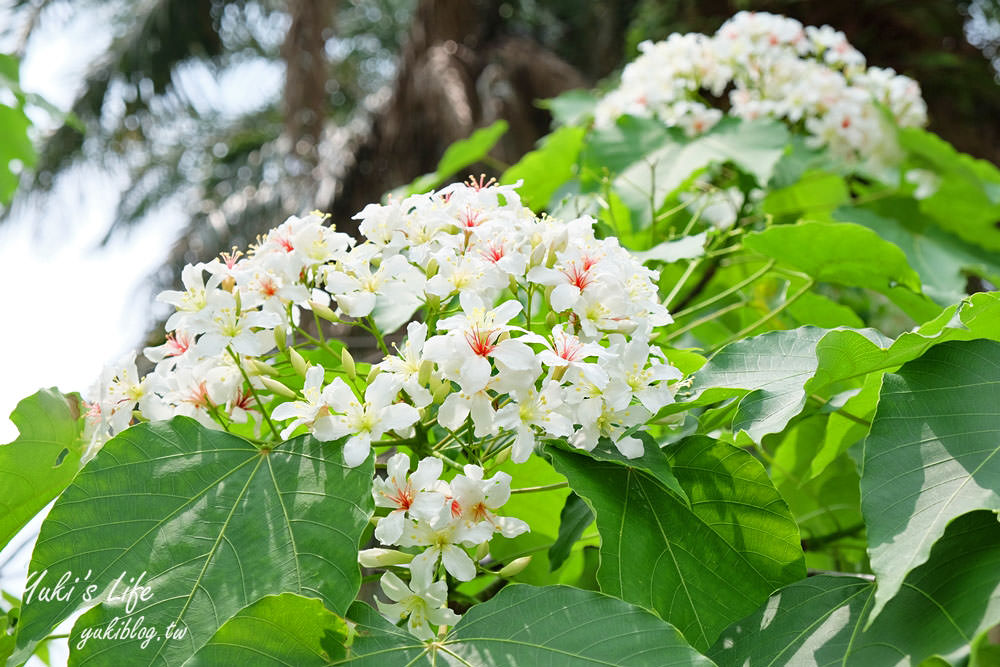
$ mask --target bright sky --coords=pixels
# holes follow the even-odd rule
[[[16,212],[0,226],[0,305],[0,444],[14,440],[18,432],[8,417],[19,400],[44,387],[57,386],[61,391],[86,393],[105,364],[138,347],[147,327],[154,296],[146,279],[162,263],[184,218],[177,206],[158,211],[137,228],[102,247],[100,242],[112,221],[121,180],[92,168],[80,169],[60,181],[53,194]],[[43,24],[30,40],[20,74],[23,88],[39,94],[63,110],[70,107],[87,63],[108,44],[107,23],[92,4],[77,15],[66,5],[57,5],[59,16]],[[187,67],[183,73],[187,89],[199,90],[205,104],[232,114],[257,106],[279,92],[284,72],[272,63],[250,62],[216,81],[205,68]],[[0,549],[0,589],[21,595],[31,550],[23,543],[38,531],[40,516],[4,549]],[[53,665],[66,661],[65,645],[53,648]],[[0,3],[0,26],[9,25],[10,15]],[[0,51],[11,50],[11,44],[0,39]],[[65,632],[72,626],[71,620],[60,627]],[[47,122],[43,114],[35,122]]]

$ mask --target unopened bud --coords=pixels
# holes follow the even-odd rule
[[[552,379],[556,381],[561,381],[565,373],[568,366],[558,366],[553,369],[552,374]]]
[[[439,261],[435,258],[431,258],[428,262],[425,269],[425,273],[428,278],[430,278],[437,274],[439,270]]]
[[[245,359],[244,361],[249,371],[258,376],[264,375],[274,377],[278,377],[280,374],[278,370],[269,365],[258,360],[250,359]]]
[[[450,382],[442,380],[434,390],[432,396],[433,403],[443,403],[452,390]]]
[[[490,552],[489,542],[482,542],[477,548],[474,558],[475,561],[478,562],[482,560],[488,556]]]
[[[555,312],[550,310],[546,316],[546,327],[550,330],[559,324],[559,320],[558,316]]]
[[[429,383],[433,372],[434,362],[430,360],[424,360],[420,365],[418,375],[418,383],[422,386],[427,386]]]
[[[280,382],[270,377],[264,376],[260,378],[263,385],[274,394],[289,398],[296,398],[295,392]]]
[[[355,364],[354,360],[347,348],[346,347],[342,349],[341,358],[341,364],[345,373],[349,379],[354,380],[357,376]]]
[[[375,568],[406,564],[414,559],[414,555],[390,549],[376,548],[370,549],[359,551],[358,556],[358,562],[362,567],[371,568]]]
[[[291,364],[295,372],[299,375],[304,377],[308,369],[308,364],[298,351],[293,348],[289,348],[288,352]]]
[[[220,288],[226,291],[231,293],[236,283],[235,277],[228,276],[222,280],[220,284]]]
[[[369,384],[378,376],[381,371],[381,367],[377,365],[373,365],[369,370],[365,381]]]
[[[310,300],[308,303],[315,314],[324,319],[331,322],[340,322],[340,319],[332,309],[325,305],[316,301]]]
[[[498,571],[498,576],[505,578],[509,578],[515,576],[523,571],[530,563],[533,557],[529,555],[515,559]]]
[[[275,340],[277,348],[283,351],[286,347],[287,342],[286,339],[286,332],[284,326],[278,326],[274,331]]]
[[[242,307],[241,292],[238,290],[233,290],[233,294],[235,302],[236,312],[238,314],[242,313]]]
[[[493,467],[499,466],[506,462],[510,459],[511,451],[511,447],[506,447],[497,454],[493,459]]]

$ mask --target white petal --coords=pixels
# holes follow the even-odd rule
[[[375,537],[384,545],[391,545],[396,544],[402,534],[404,526],[404,510],[395,510],[390,513],[379,521],[374,532]]]
[[[442,561],[447,571],[453,576],[462,581],[470,581],[475,577],[476,573],[475,564],[465,551],[454,545],[445,545],[442,550]]]
[[[432,456],[422,458],[419,462],[416,470],[409,478],[414,489],[428,489],[440,476],[443,468],[443,464],[442,460]]]
[[[345,465],[351,468],[361,465],[368,457],[370,450],[370,437],[366,434],[360,434],[350,437],[345,444],[343,453]]]
[[[550,297],[550,303],[554,312],[562,312],[571,308],[579,301],[581,295],[580,290],[576,287],[567,283],[563,283],[555,287]]]
[[[461,366],[459,381],[463,391],[468,394],[473,394],[485,388],[490,378],[492,372],[492,368],[488,360],[480,356],[474,355],[470,355]]]
[[[399,602],[412,594],[410,589],[406,585],[398,576],[390,572],[386,572],[380,579],[381,588],[388,597],[395,602]]]
[[[490,355],[497,359],[514,370],[529,370],[535,365],[535,354],[533,350],[525,344],[513,339],[508,339],[497,345]]]

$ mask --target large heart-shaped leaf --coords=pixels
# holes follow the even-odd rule
[[[712,663],[686,643],[676,629],[649,612],[603,594],[561,586],[536,587],[520,584],[507,586],[493,598],[470,609],[446,637],[428,645],[389,623],[366,604],[358,603],[349,612],[356,632],[348,649],[337,644],[345,635],[345,622],[313,601],[290,595],[264,599],[235,615],[184,667],[231,664],[319,666],[349,663],[357,665],[523,665],[573,666],[583,664],[635,666],[652,664],[709,667]]]
[[[873,612],[873,618],[898,591],[908,573],[927,559],[932,546],[954,518],[977,509],[1000,509],[1000,342],[978,340],[943,343],[884,378],[879,404],[865,447],[861,481],[862,507],[868,529],[869,555],[878,583]]]
[[[655,611],[681,630],[695,648],[706,649],[724,627],[764,600],[774,589],[805,576],[799,533],[787,507],[758,462],[742,450],[702,437],[692,437],[667,448],[671,467],[690,501],[690,507],[648,473],[554,448],[549,448],[555,467],[566,475],[575,491],[593,506],[602,543],[598,581],[603,591]]]
[[[793,584],[776,593],[758,611],[727,629],[708,653],[722,667],[841,665],[857,667],[923,664],[924,660],[936,655],[945,656],[950,664],[958,664],[969,652],[970,642],[1000,620],[1000,526],[992,513],[976,512],[952,522],[943,538],[935,546],[927,563],[912,572],[899,592],[869,628],[863,629],[875,596],[875,584],[859,577],[821,575]]]
[[[179,665],[235,613],[264,595],[289,591],[320,598],[331,610],[345,612],[361,584],[356,548],[372,512],[372,461],[352,470],[343,465],[340,446],[303,436],[262,451],[241,438],[207,429],[191,419],[179,417],[171,421],[136,426],[112,439],[60,497],[44,523],[31,561],[31,574],[18,633],[19,655],[23,660],[37,641],[71,614],[106,599],[78,620],[69,640],[74,646],[89,633],[92,637],[71,655],[73,664]],[[130,619],[132,626],[156,627],[162,637],[170,623],[182,635],[141,649],[142,637],[112,640],[93,636],[98,629],[114,624],[119,629]],[[74,590],[57,601],[41,594],[67,573]],[[131,600],[121,595],[133,578],[146,589],[135,589],[143,599]]]
[[[82,423],[79,412],[79,400],[74,396],[65,396],[54,389],[46,389],[22,400],[11,414],[11,419],[19,429],[19,436],[14,442],[0,446],[0,522],[0,548],[7,544],[22,527],[68,486],[78,471],[85,443],[82,437]]]

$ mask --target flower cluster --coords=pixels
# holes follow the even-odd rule
[[[597,125],[608,126],[621,114],[658,118],[668,125],[683,128],[689,136],[705,132],[722,118],[721,99],[728,92],[728,113],[746,119],[769,117],[781,119],[806,131],[813,146],[827,146],[836,154],[848,160],[890,161],[895,150],[892,131],[887,126],[883,108],[901,126],[919,126],[926,123],[926,107],[916,82],[889,69],[865,66],[865,57],[831,26],[803,26],[800,21],[764,12],[740,12],[725,23],[712,37],[696,33],[671,35],[666,41],[640,44],[641,55],[624,69],[620,86],[600,101],[595,112]]]
[[[539,437],[567,438],[578,447],[592,450],[600,437],[610,437],[627,457],[642,455],[642,442],[623,433],[646,420],[673,399],[668,383],[681,376],[648,341],[655,327],[671,322],[654,285],[655,275],[612,239],[596,239],[591,217],[566,222],[537,217],[521,205],[514,187],[471,183],[364,209],[358,216],[365,239],[359,243],[325,225],[321,217],[292,218],[270,232],[245,257],[237,253],[183,270],[184,291],[166,291],[158,297],[177,308],[166,324],[169,334],[165,344],[145,351],[156,370],[141,380],[128,358],[105,378],[92,405],[95,444],[127,425],[137,407],[141,418],[156,420],[184,414],[212,427],[254,419],[253,424],[287,422],[280,435],[283,439],[304,428],[325,442],[346,437],[345,460],[351,467],[361,463],[381,438],[412,437],[414,424],[434,425],[494,452],[509,446],[515,462],[527,460]],[[315,341],[299,326],[302,313],[308,310],[367,329],[378,338],[404,325],[421,308],[423,321],[410,321],[405,340],[372,369],[368,383],[337,375],[337,369],[314,366],[305,371],[304,387],[296,394],[273,379],[277,341],[302,336],[307,347]],[[281,396],[294,398],[265,413],[262,406]]]
[[[445,579],[436,579],[441,569],[460,581],[469,581],[477,575],[476,564],[465,549],[486,546],[496,532],[510,538],[529,531],[528,524],[518,519],[493,514],[510,498],[510,476],[502,471],[485,480],[483,468],[469,464],[448,483],[440,479],[442,464],[440,459],[429,457],[422,459],[414,473],[409,475],[410,458],[404,453],[397,453],[387,462],[387,478],[375,480],[373,490],[376,506],[389,508],[389,513],[378,521],[374,535],[383,545],[422,548],[409,562],[410,584],[406,585],[394,573],[388,572],[381,579],[383,590],[393,602],[389,604],[379,601],[379,609],[392,620],[408,619],[409,630],[420,639],[430,639],[433,635],[428,624],[453,625],[459,617],[445,606],[447,586]],[[362,564],[385,565],[407,560],[411,556],[393,550],[373,549],[359,553]]]

